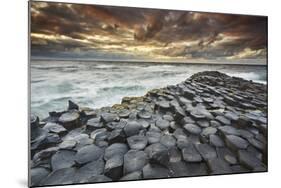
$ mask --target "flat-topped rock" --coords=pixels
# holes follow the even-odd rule
[[[108,134],[107,141],[108,139],[109,144],[118,143],[124,143],[126,141],[126,137],[124,132],[123,129],[115,129],[113,130],[109,133]]]
[[[196,147],[197,151],[199,152],[203,159],[207,161],[208,160],[210,159],[218,157],[217,156],[217,154],[214,148],[211,146],[207,144],[197,144]]]
[[[40,185],[49,185],[47,186],[56,185],[63,185],[76,183],[74,178],[76,171],[76,169],[72,167],[73,168],[65,168],[54,171],[53,171],[45,178],[40,182]]]
[[[155,164],[146,164],[148,165],[144,166],[142,170],[143,174],[143,178],[146,179],[165,178],[169,177],[169,173],[168,169],[165,168],[159,165]]]
[[[142,169],[148,162],[148,158],[147,154],[143,151],[135,150],[129,150],[124,156],[124,174],[128,174],[132,172],[142,170]]]
[[[215,147],[224,147],[225,145],[222,139],[217,135],[212,134],[212,135],[209,136],[209,138],[210,144],[214,146]]]
[[[162,130],[167,129],[169,127],[170,123],[168,120],[162,119],[158,119],[155,124],[155,125],[161,129]]]
[[[142,125],[139,123],[135,121],[130,121],[125,125],[124,130],[125,133],[128,137],[131,136],[138,134],[141,129],[142,129]]]
[[[31,184],[33,186],[39,186],[41,181],[45,178],[47,177],[50,172],[48,169],[41,167],[36,167],[38,168],[33,168],[30,170]]]
[[[118,121],[119,119],[118,115],[117,114],[109,113],[105,113],[101,114],[101,121],[105,122],[103,123],[108,123],[114,121]]]
[[[104,156],[104,150],[92,144],[93,145],[88,145],[83,147],[77,151],[75,158],[75,161],[80,164],[84,164],[89,162],[94,161]]]
[[[124,176],[119,180],[121,181],[125,181],[134,180],[138,180],[142,179],[142,171],[137,171],[130,173]]]
[[[87,128],[92,131],[103,127],[103,123],[101,123],[101,117],[95,117],[97,118],[92,118],[88,120],[86,124],[87,124]]]
[[[141,150],[145,148],[148,143],[148,140],[146,136],[139,135],[135,135],[127,138],[127,142],[130,148],[134,150]]]
[[[71,111],[64,113],[59,117],[58,121],[67,129],[72,129],[77,127],[80,126],[79,119],[80,116],[78,112],[76,111]]]
[[[92,132],[90,136],[95,142],[98,141],[104,140],[108,138],[109,132],[108,133],[107,129],[103,128],[99,129],[98,129]]]
[[[168,163],[169,159],[169,151],[167,147],[160,143],[154,143],[156,144],[152,144],[145,148],[145,151],[147,154],[151,163],[155,163],[165,165]]]
[[[161,135],[160,142],[160,143],[167,147],[168,148],[174,147],[176,144],[176,139],[171,135],[163,135],[162,137]]]
[[[223,125],[230,125],[231,123],[231,121],[225,117],[223,116],[218,116],[214,119],[218,121]]]
[[[72,151],[64,150],[60,150],[54,154],[51,159],[52,170],[54,171],[59,169],[68,168],[72,167],[75,163],[75,158],[76,152]]]
[[[207,161],[207,164],[211,172],[211,174],[227,174],[232,173],[232,170],[229,164],[223,160],[219,158],[212,158]]]
[[[187,162],[201,162],[202,160],[202,158],[199,152],[197,151],[192,143],[190,143],[186,145],[187,146],[182,149],[182,153],[183,159]]]
[[[59,144],[59,148],[62,149],[72,149],[76,146],[77,142],[74,140],[67,140],[63,141],[63,142]]]
[[[194,124],[186,124],[185,123],[184,128],[188,133],[197,135],[201,133],[202,129],[198,126]]]
[[[93,176],[102,175],[104,172],[104,166],[105,166],[104,162],[100,157],[99,159],[92,161],[86,164],[79,168],[75,171],[75,175],[72,177],[75,181],[77,183],[82,183],[89,182],[89,178],[90,180]]]
[[[105,165],[104,172],[105,175],[113,180],[117,180],[121,178],[123,175],[123,156],[116,155],[107,160]]]
[[[125,152],[126,154],[128,150],[128,146],[126,144],[122,143],[115,143],[111,145],[105,149],[104,158],[106,160],[108,160],[113,157],[117,155],[117,156],[121,156],[121,157],[125,155]]]
[[[249,144],[248,141],[238,136],[234,135],[227,135],[225,138],[226,145],[231,149],[234,150],[245,149],[247,148]]]
[[[50,132],[55,133],[61,135],[62,135],[68,131],[63,127],[63,126],[56,123],[48,122],[50,123],[48,123],[42,128]]]
[[[247,168],[251,170],[260,169],[264,168],[263,172],[264,171],[267,169],[263,166],[265,165],[257,158],[251,153],[247,151],[243,150],[239,150],[238,153],[239,162]]]
[[[160,142],[161,134],[160,132],[152,131],[148,131],[147,133],[146,131],[146,136],[148,140],[148,143],[151,144],[157,143]]]

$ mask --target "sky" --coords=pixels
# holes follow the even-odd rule
[[[267,53],[267,17],[258,16],[236,15],[212,13],[203,13],[187,11],[183,11],[121,7],[75,4],[70,4],[38,2],[32,2],[30,10],[31,14],[31,57],[56,58],[76,58],[114,60],[140,60],[175,61],[211,61],[222,60],[226,61],[247,59],[260,60],[266,59]]]

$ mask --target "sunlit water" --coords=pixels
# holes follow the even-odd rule
[[[67,109],[67,100],[72,100],[81,106],[85,106],[93,108],[99,108],[105,106],[110,106],[114,104],[119,103],[124,96],[141,96],[151,89],[164,87],[168,85],[180,83],[195,73],[208,70],[216,70],[227,74],[231,76],[235,76],[261,83],[266,83],[267,73],[266,66],[248,66],[226,65],[218,65],[164,64],[146,63],[144,64],[135,63],[85,62],[63,61],[33,61],[31,63],[31,112],[42,118],[47,116],[49,111],[61,111]]]

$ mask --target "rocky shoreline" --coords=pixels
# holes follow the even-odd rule
[[[67,111],[61,112],[50,112],[48,118],[41,120],[36,116],[31,116],[31,140],[30,144],[31,156],[30,168],[31,186],[59,185],[79,183],[87,183],[146,179],[235,173],[267,171],[267,86],[227,75],[216,71],[208,71],[195,74],[181,83],[150,91],[143,97],[124,97],[121,103],[113,106],[97,109],[83,108],[70,101]]]

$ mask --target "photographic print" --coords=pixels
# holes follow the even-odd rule
[[[268,153],[267,148],[267,83],[267,17],[263,16],[200,12],[188,10],[174,10],[79,4],[36,1],[30,1],[29,6],[29,79],[30,83],[29,104],[29,187],[42,186],[139,180],[261,172],[267,172]]]

